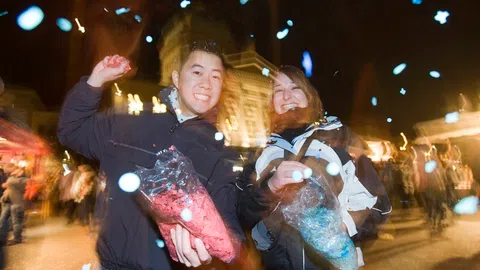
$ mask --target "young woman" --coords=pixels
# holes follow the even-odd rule
[[[292,66],[282,66],[272,82],[273,94],[271,105],[272,134],[268,145],[263,151],[253,166],[247,166],[237,183],[240,193],[239,216],[247,230],[252,230],[252,238],[261,254],[263,266],[267,269],[309,269],[328,268],[328,263],[310,250],[309,246],[305,244],[299,232],[286,224],[278,207],[288,195],[285,191],[286,186],[291,191],[301,186],[304,179],[293,178],[293,171],[303,172],[306,168],[311,168],[314,175],[323,175],[339,201],[344,228],[351,237],[357,233],[356,228],[369,216],[370,211],[376,200],[355,177],[355,167],[349,155],[344,148],[336,147],[332,137],[343,125],[334,117],[324,118],[322,104],[318,94],[301,70]],[[327,169],[329,163],[338,169],[337,174]]]

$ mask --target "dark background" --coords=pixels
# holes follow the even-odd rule
[[[281,41],[281,64],[301,65],[303,51],[308,50],[313,57],[313,83],[319,91],[328,114],[339,116],[344,122],[353,125],[363,122],[384,127],[398,140],[402,131],[413,137],[412,125],[417,122],[437,118],[459,108],[458,95],[463,92],[476,107],[479,100],[478,65],[480,52],[478,0],[424,0],[422,5],[413,5],[410,0],[364,0],[278,1],[278,26],[271,27],[270,18],[274,12],[268,0],[253,0],[242,6],[238,0],[198,1],[192,0],[187,9],[199,8],[201,1],[205,10],[218,20],[227,22],[240,49],[253,33],[258,53],[271,61],[273,57],[272,43],[277,31],[284,29],[289,18],[294,22],[287,37]],[[37,90],[46,106],[52,110],[58,110],[67,91],[80,76],[88,74],[100,56],[95,54],[96,47],[105,46],[106,53],[128,53],[138,70],[136,77],[159,82],[159,63],[157,46],[161,46],[161,29],[173,14],[184,11],[180,6],[180,0],[155,1],[151,0],[51,1],[2,0],[0,4],[0,12],[7,10],[9,15],[0,17],[0,75],[7,85],[23,85]],[[16,16],[31,4],[38,5],[45,13],[44,21],[34,31],[23,31],[16,24]],[[55,22],[58,17],[65,17],[73,22],[73,30],[66,33],[58,29]],[[451,15],[443,26],[433,19],[438,10],[448,10]],[[392,69],[402,61],[409,65],[400,76],[393,76]],[[78,32],[74,17],[79,17],[87,30],[85,34]],[[114,13],[115,9],[123,6],[132,8],[131,12],[118,16]],[[439,80],[429,77],[429,70],[438,70],[442,76]],[[370,105],[371,96],[377,96],[379,105],[375,108]],[[142,15],[143,21],[139,24],[133,18],[134,14]],[[154,37],[154,43],[145,42],[146,34]],[[401,86],[408,90],[405,96],[398,94]],[[391,124],[386,123],[387,116],[394,118]]]

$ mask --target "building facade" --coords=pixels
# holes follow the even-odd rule
[[[231,54],[226,56],[227,63],[233,67],[225,81],[224,98],[223,108],[219,116],[218,127],[224,134],[226,144],[236,147],[251,148],[264,147],[269,133],[270,122],[269,107],[272,95],[271,86],[271,76],[276,67],[259,55],[253,50],[249,50],[241,53]]]

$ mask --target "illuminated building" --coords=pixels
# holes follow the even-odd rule
[[[225,79],[224,99],[223,108],[219,116],[218,123],[219,130],[224,133],[226,142],[228,145],[248,148],[265,146],[266,141],[266,137],[269,133],[268,129],[269,125],[268,104],[272,92],[270,78],[262,74],[262,70],[267,69],[270,71],[276,71],[275,66],[256,53],[254,50],[250,50],[241,53],[226,55],[226,61],[234,68]]]
[[[114,109],[116,113],[128,113],[132,114],[137,115],[143,110],[143,104],[147,103],[151,103],[153,97],[157,97],[158,94],[163,88],[157,84],[151,81],[143,80],[125,80],[118,82],[111,87],[111,97]]]

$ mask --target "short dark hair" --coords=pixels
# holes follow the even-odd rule
[[[215,41],[211,40],[195,40],[184,45],[181,50],[181,53],[177,68],[181,70],[186,62],[187,62],[189,57],[192,52],[197,51],[201,51],[216,55],[221,59],[222,65],[226,70],[227,66],[224,57],[223,51],[221,47]]]

